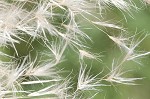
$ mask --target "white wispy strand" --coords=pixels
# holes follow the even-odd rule
[[[97,25],[101,25],[100,26],[112,28],[122,30],[124,31],[123,27],[115,25],[116,24],[112,24],[107,22],[91,22]]]
[[[43,80],[31,81],[23,82],[20,84],[27,85],[32,84],[30,85],[35,84],[37,84],[42,83],[40,84],[51,82],[55,82],[53,81],[57,82],[55,81],[61,81],[57,79],[56,80],[54,79],[52,80]]]

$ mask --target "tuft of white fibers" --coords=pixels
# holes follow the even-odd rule
[[[23,9],[22,10],[22,5],[19,5],[19,7],[14,4],[11,4],[7,5],[5,6],[7,7],[1,7],[0,12],[1,12],[0,17],[0,41],[1,41],[0,43],[1,45],[6,44],[9,42],[13,44],[15,43],[19,43],[19,40],[23,40],[19,35],[23,33],[24,32],[20,32],[23,31],[27,33],[27,34],[31,34],[30,30],[30,26],[29,28],[24,25],[25,23],[24,24],[24,19],[25,19],[27,14],[29,13]],[[4,6],[4,4],[2,5]]]
[[[55,28],[56,27],[52,25],[50,20],[52,19],[55,14],[55,13],[52,12],[52,5],[49,3],[45,1],[45,2],[38,3],[37,8],[36,6],[35,10],[32,11],[32,16],[30,20],[31,20],[32,23],[32,20],[34,24],[33,25],[35,24],[35,31],[38,33],[36,34],[43,33],[44,38],[48,38],[46,36],[46,30],[49,31],[47,32],[51,34],[49,35],[53,35],[57,36],[58,34],[57,32],[59,31]],[[42,36],[42,34],[39,35]]]
[[[87,69],[87,65],[84,65],[84,63],[80,63],[80,70],[78,76],[77,87],[74,93],[73,94],[73,98],[71,99],[77,99],[75,98],[82,99],[84,92],[89,92],[90,94],[90,91],[95,92],[94,96],[92,93],[92,97],[90,96],[87,97],[91,97],[88,99],[92,99],[97,93],[101,91],[100,88],[100,87],[104,86],[108,86],[106,85],[101,83],[102,79],[99,79],[98,77],[101,72],[99,74],[95,75],[90,74],[91,67],[90,69]]]
[[[136,49],[139,45],[147,36],[146,34],[143,38],[143,35],[141,35],[137,38],[136,36],[138,35],[136,34],[130,37],[126,38],[125,38],[122,36],[117,37],[111,36],[108,35],[110,39],[114,41],[121,49],[125,51],[125,53],[126,53],[123,61],[130,60],[132,60],[136,62],[137,57],[138,58],[141,58],[142,57],[150,54],[150,52],[143,52],[145,53],[138,51],[136,51]]]
[[[130,14],[130,10],[134,8],[135,9],[137,9],[136,5],[134,4],[132,0],[95,0],[97,1],[99,6],[98,6],[101,10],[103,6],[104,7],[108,7],[107,6],[109,7],[114,6],[120,10],[122,10],[126,12],[129,12]]]
[[[83,66],[82,62],[81,65],[78,77],[77,90],[78,91],[79,90],[83,91],[88,90],[99,90],[95,87],[104,86],[104,84],[102,84],[101,85],[100,80],[97,79],[97,76],[100,74],[98,74],[94,76],[90,75],[90,68],[88,71],[86,70],[87,66]]]
[[[47,63],[49,64],[43,64],[35,67],[31,66],[28,68],[25,74],[25,76],[28,76],[31,77],[29,76],[33,77],[31,76],[36,77],[45,76],[46,77],[47,76],[54,77],[58,75],[58,73],[55,68],[54,66],[56,66],[52,63]]]
[[[60,78],[58,74],[60,72],[58,71],[57,71],[55,66],[56,66],[55,62],[54,61],[42,63],[43,64],[38,63],[40,64],[37,63],[37,59],[36,57],[34,61],[30,61],[28,62],[28,66],[25,68],[27,68],[24,74],[24,76],[29,77],[33,79],[40,77],[45,77],[58,78],[59,79]]]
[[[69,95],[66,94],[71,87],[69,85],[70,80],[65,80],[62,82],[58,83],[54,83],[54,84],[44,88],[38,91],[30,93],[28,96],[31,97],[39,96],[55,98],[58,99],[56,98],[61,99],[66,99]]]
[[[79,50],[79,59],[83,60],[85,58],[93,59],[99,61],[103,61],[99,58],[102,57],[100,54],[96,53],[92,53],[85,50]]]
[[[134,82],[137,80],[140,80],[144,78],[129,78],[123,77],[123,74],[127,73],[131,70],[125,71],[123,71],[123,67],[119,65],[115,65],[115,63],[113,60],[112,67],[112,68],[110,72],[106,77],[107,78],[103,80],[105,80],[112,83],[116,83],[128,85],[138,85]]]
[[[3,69],[3,73],[0,77],[1,91],[0,95],[1,94],[2,96],[0,97],[6,98],[10,97],[10,98],[12,97],[17,98],[17,96],[18,98],[17,93],[28,93],[28,91],[23,91],[21,84],[21,83],[25,78],[24,79],[23,75],[26,69],[26,63],[25,65],[26,58],[25,58],[22,63],[18,64],[18,65],[15,63],[11,62],[8,64],[4,64],[5,66]],[[0,72],[1,70],[1,74],[2,72],[2,71],[1,69]],[[1,68],[2,69],[2,66]]]
[[[60,34],[63,39],[67,41],[65,42],[67,42],[69,46],[74,47],[78,49],[80,48],[87,47],[83,44],[87,41],[85,40],[89,40],[92,41],[90,37],[85,33],[79,29],[81,27],[78,27],[78,24],[74,22],[70,21],[69,20],[69,24],[65,25],[63,25],[65,29],[66,29],[65,34],[60,33],[62,34]]]
[[[54,58],[51,59],[54,59],[55,63],[54,64],[56,65],[62,61],[63,59],[64,53],[68,45],[68,42],[63,40],[58,40],[60,41],[57,40],[55,41],[50,42],[52,43],[48,42],[45,42],[46,47],[48,48],[50,56],[49,54],[49,56]]]
[[[68,10],[75,14],[78,14],[83,12],[92,6],[89,6],[90,3],[87,2],[89,1],[83,0],[50,0],[50,2],[51,2],[55,5],[61,8],[62,9],[66,10],[70,9]],[[67,8],[68,9],[65,9],[65,5]]]

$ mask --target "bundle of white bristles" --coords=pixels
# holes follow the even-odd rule
[[[134,11],[138,12],[141,9],[131,0],[0,0],[0,48],[1,46],[0,55],[0,99],[17,99],[21,98],[42,99],[92,99],[102,90],[101,87],[108,87],[114,84],[136,85],[136,80],[141,80],[141,77],[124,77],[123,75],[131,70],[124,69],[124,64],[130,61],[134,61],[139,64],[142,64],[136,60],[150,54],[150,52],[138,51],[136,49],[139,45],[148,35],[145,33],[137,33],[134,35],[126,36],[127,30],[120,25],[116,25],[117,23],[110,22],[105,19],[105,14],[107,14],[107,10],[116,9],[121,12],[123,16],[123,20],[126,20],[126,15],[132,18],[132,12]],[[108,72],[108,67],[104,68],[97,74],[92,74],[91,72],[92,66],[86,65],[90,62],[96,62],[99,64],[103,64],[102,56],[105,57],[104,55],[90,51],[90,47],[88,46],[88,42],[94,42],[90,35],[92,34],[85,33],[84,29],[91,29],[96,28],[115,44],[121,51],[122,55],[118,60],[113,57],[111,67]],[[75,67],[70,66],[72,69],[72,71],[67,71],[65,65],[61,68],[58,66],[64,62],[71,62],[81,67],[74,71]],[[74,53],[77,59],[73,61],[66,58],[67,52]],[[104,28],[108,29],[112,29],[115,31],[120,31],[120,34],[115,36],[105,30]],[[91,27],[83,26],[83,22],[89,23]],[[149,0],[144,0],[148,3],[149,3]],[[144,5],[145,3],[138,0]],[[25,52],[25,55],[21,54]],[[103,73],[107,71],[108,73]],[[91,94],[84,95],[88,93]]]

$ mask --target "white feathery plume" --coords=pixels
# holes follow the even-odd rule
[[[23,34],[22,33],[18,31],[22,29],[19,28],[21,28],[20,23],[24,18],[26,15],[26,11],[24,10],[20,7],[18,7],[14,5],[11,5],[7,6],[7,8],[0,10],[1,11],[0,18],[0,25],[1,31],[0,29],[1,35],[1,39],[5,39],[0,41],[3,41],[7,43],[7,42],[16,43],[20,43],[18,42],[20,41],[16,40],[17,39],[21,40],[23,39],[17,35],[19,34]],[[16,39],[15,39],[13,38],[11,37],[15,37]]]
[[[27,69],[24,75],[24,76],[28,76],[32,78],[32,77],[36,77],[34,78],[39,77],[46,76],[44,77],[48,76],[46,77],[52,77],[52,78],[56,76],[58,72],[56,71],[55,64],[54,62],[48,63],[37,65],[34,63],[38,60],[34,60],[33,62],[29,62],[31,63],[29,64]]]
[[[111,40],[112,40],[122,49],[126,52],[126,54],[123,61],[129,60],[133,60],[139,58],[143,56],[149,55],[150,53],[150,52],[141,53],[137,53],[137,51],[135,50],[138,46],[147,36],[146,34],[144,37],[139,37],[135,42],[135,37],[136,35],[131,36],[133,37],[128,38],[124,38],[120,36],[121,37],[117,37],[111,36],[108,35]]]
[[[0,15],[0,46],[2,46],[11,45],[14,49],[17,55],[18,55],[17,48],[16,50],[15,43],[20,43],[20,41],[21,41],[28,42],[24,40],[21,36],[21,35],[26,34],[33,35],[34,33],[34,31],[32,27],[28,25],[25,21],[27,17],[28,13],[29,12],[21,8],[24,6],[21,3],[20,5],[14,4],[8,4],[10,5],[6,5],[6,7],[3,5],[0,10],[1,14]]]
[[[69,45],[78,49],[79,49],[79,47],[83,48],[81,47],[86,47],[84,44],[86,41],[87,40],[93,41],[91,39],[87,34],[80,30],[77,24],[78,23],[73,22],[73,24],[70,20],[70,23],[67,25],[62,25],[64,26],[66,30],[65,34],[62,34],[62,37],[67,41]]]
[[[56,60],[55,61],[54,65],[55,64],[56,65],[62,61],[63,59],[63,55],[68,45],[68,42],[63,40],[58,40],[54,41],[50,42],[52,43],[49,42],[45,42],[45,44],[49,51],[48,53],[53,53],[48,56],[53,57],[52,59]]]
[[[107,7],[108,6],[108,7],[114,6],[120,10],[122,10],[129,13],[131,13],[131,11],[130,11],[132,8],[137,9],[137,7],[135,6],[135,4],[132,2],[132,0],[96,0],[99,6],[100,10],[103,9],[103,7]],[[102,8],[101,8],[102,7]]]
[[[57,6],[65,10],[70,9],[70,11],[71,11],[76,14],[81,13],[86,10],[83,9],[87,9],[90,8],[89,4],[91,3],[89,3],[85,0],[50,0],[50,2],[51,2]],[[67,8],[68,9],[65,9],[65,5]]]
[[[11,88],[15,91],[16,89],[17,91],[16,86],[16,85],[21,88],[20,81],[21,83],[24,79],[23,75],[26,70],[26,65],[28,64],[25,64],[26,60],[26,58],[25,58],[22,63],[15,68],[13,65],[11,70],[10,68],[9,74],[5,76],[7,77],[6,82],[7,82],[6,87]]]
[[[86,74],[86,67],[88,66],[83,67],[82,64],[81,65],[78,77],[77,90],[78,91],[79,90],[83,91],[88,90],[97,90],[95,91],[99,90],[95,88],[99,86],[105,86],[102,84],[100,84],[100,80],[99,80],[96,78],[99,74],[95,76],[90,75],[90,68]]]
[[[50,98],[51,97],[52,98],[56,98],[63,99],[67,97],[66,92],[67,94],[67,92],[71,87],[69,85],[70,80],[69,82],[69,80],[65,80],[65,81],[61,83],[62,82],[54,84],[40,90],[32,93],[27,96],[31,97],[38,96],[53,95],[54,96],[47,96]]]
[[[41,31],[45,39],[47,38],[46,33],[47,30],[49,34],[52,35],[56,36],[59,34],[57,33],[58,31],[54,26],[53,24],[52,26],[50,19],[51,21],[54,14],[51,9],[51,5],[52,6],[50,3],[46,2],[40,2],[42,3],[38,3],[37,7],[34,12],[34,9],[32,13],[32,15],[33,13],[31,22],[33,21],[34,24],[34,20],[36,25],[35,27],[36,29],[34,30],[38,32],[39,34]]]
[[[26,69],[26,65],[28,65],[24,62],[26,62],[26,58],[25,57],[21,64],[16,65],[16,63],[14,63],[6,64],[7,69],[3,70],[5,71],[0,78],[1,86],[1,96],[5,98],[6,97],[11,97],[16,98],[19,97],[15,95],[18,93],[28,93],[27,91],[23,91],[21,84],[21,83],[25,78],[24,79],[23,75]],[[1,70],[0,73],[2,73]]]
[[[84,50],[79,50],[79,56],[82,61],[85,57],[86,58],[93,59],[99,61],[101,61],[100,57],[102,56],[97,53],[92,53],[88,51]]]
[[[82,63],[79,64],[81,64],[80,67],[81,65],[78,77],[77,86],[76,90],[75,91],[73,94],[73,95],[72,99],[78,99],[76,98],[81,99],[82,99],[83,96],[81,95],[83,95],[85,91],[90,92],[90,91],[97,92],[93,95],[92,93],[92,97],[88,99],[92,99],[100,90],[99,87],[104,86],[108,86],[104,84],[101,84],[101,79],[98,79],[97,77],[101,72],[98,74],[94,76],[92,75],[90,75],[90,68],[87,72],[87,65],[85,66],[84,67]]]
[[[112,82],[121,84],[132,85],[138,85],[136,84],[135,83],[136,80],[140,80],[144,78],[126,78],[122,76],[124,74],[130,71],[123,71],[123,68],[120,66],[116,66],[114,62],[114,60],[112,64],[112,69],[109,74],[108,74],[106,79],[103,80],[105,80],[112,83],[114,83]]]

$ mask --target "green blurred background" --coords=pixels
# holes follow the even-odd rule
[[[126,64],[129,68],[133,67],[133,71],[129,73],[131,73],[132,77],[143,77],[143,80],[137,81],[136,83],[140,84],[138,85],[133,86],[123,85],[115,85],[114,83],[114,86],[102,88],[104,90],[93,99],[150,99],[150,55],[147,56],[141,59],[142,65],[137,65],[136,63],[132,62],[130,62]],[[121,20],[117,23],[122,23],[121,25],[126,28],[130,35],[134,35],[134,34],[136,31],[141,33],[150,34],[150,5],[146,5],[146,6],[140,3],[137,2],[139,2],[138,0],[134,0],[139,8],[140,8],[139,11],[135,12],[134,11],[132,12],[133,18],[131,17],[127,14],[124,14],[127,20],[126,22],[123,18],[123,15],[119,10],[115,9],[111,10],[108,14],[107,18],[109,19],[116,20]],[[94,33],[91,34],[95,42],[95,45],[92,45],[94,49],[99,49],[102,51],[106,51],[103,59],[103,62],[107,64],[104,64],[109,67],[111,64],[113,57],[116,56],[120,55],[120,51],[117,51],[120,49],[105,35],[104,35],[98,31],[95,30]],[[146,51],[150,51],[150,38],[149,36],[139,45],[138,50]],[[107,33],[110,34],[114,35],[118,35],[119,32],[115,31],[111,29],[107,29]],[[98,66],[94,68],[99,68]]]
[[[132,68],[130,69],[134,71],[129,72],[131,77],[142,77],[143,79],[139,81],[135,82],[140,85],[137,85],[133,86],[127,85],[115,84],[110,87],[101,87],[102,91],[93,99],[150,99],[150,55],[148,55],[143,58],[139,60],[142,64],[143,65],[140,65],[134,62],[129,62],[125,64],[127,68]],[[128,14],[120,12],[119,10],[115,8],[111,10],[106,10],[107,15],[105,17],[105,21],[106,19],[113,23],[117,23],[121,26],[125,27],[128,32],[129,35],[134,35],[135,33],[136,32],[140,34],[150,34],[150,5],[145,5],[138,1],[140,0],[134,0],[139,8],[138,11],[131,11],[132,13],[132,17]],[[93,29],[85,30],[86,33],[91,36],[94,43],[89,43],[92,52],[96,52],[99,53],[100,51],[103,56],[101,59],[102,59],[102,63],[92,62],[91,64],[89,61],[88,65],[90,66],[92,65],[91,75],[92,74],[96,74],[100,72],[103,68],[111,68],[111,65],[114,58],[118,59],[121,55],[120,49],[117,46],[113,41],[108,38],[108,36],[101,31],[93,27],[89,24],[83,21],[82,25],[86,27],[91,27],[95,29]],[[147,36],[139,46],[136,50],[143,51],[150,51],[150,36]],[[111,35],[117,35],[121,32],[114,29],[106,28],[102,28],[105,32]],[[73,58],[70,63],[68,67],[71,66],[76,67],[77,63],[75,63]],[[72,58],[74,57],[73,55]]]
[[[131,69],[134,70],[129,73],[132,73],[126,76],[137,77],[142,77],[143,79],[139,81],[135,82],[140,85],[136,85],[132,86],[127,85],[115,84],[111,86],[99,87],[103,90],[102,91],[98,93],[94,99],[150,99],[150,55],[148,55],[140,60],[142,64],[143,65],[139,65],[134,62],[127,62],[126,67]],[[95,75],[100,72],[104,69],[106,73],[99,76],[100,78],[109,72],[108,68],[111,68],[111,65],[114,58],[118,60],[121,55],[121,51],[113,41],[109,39],[107,35],[102,32],[104,31],[107,33],[111,35],[116,35],[120,34],[120,31],[113,29],[109,28],[99,27],[103,30],[101,31],[95,27],[84,20],[78,18],[79,21],[82,20],[80,24],[81,25],[81,29],[84,31],[92,38],[93,42],[88,42],[87,40],[88,46],[92,47],[91,48],[90,51],[96,53],[101,53],[102,57],[101,56],[102,62],[100,63],[96,61],[89,62],[89,60],[85,60],[85,61],[88,65],[89,69],[92,65],[91,74]],[[139,0],[134,0],[139,8],[139,10],[135,12],[136,11],[132,11],[132,14],[133,18],[128,14],[120,12],[118,9],[114,8],[110,10],[110,9],[105,12],[108,13],[102,17],[105,17],[104,20],[109,20],[111,24],[112,23],[116,23],[121,26],[125,27],[126,29],[129,33],[129,35],[134,35],[136,31],[141,33],[150,34],[150,5],[144,5],[140,3],[139,2],[138,4]],[[65,71],[68,71],[63,75],[66,76],[72,71],[72,76],[75,77],[74,80],[76,83],[77,79],[77,74],[79,71],[80,65],[78,61],[78,57],[76,53],[70,49],[66,49],[65,56],[66,60],[59,65],[60,68],[64,68]],[[27,50],[23,48],[27,45],[23,42],[20,44],[16,44],[16,47],[18,51],[19,55],[19,57],[28,55],[31,48],[32,52],[34,56],[38,51],[40,51],[44,50],[43,46],[38,42],[40,41],[33,41],[32,44],[34,49],[29,47],[28,50]],[[139,45],[138,50],[146,51],[150,51],[150,38],[149,36]],[[13,55],[14,51],[10,48],[5,48],[6,52]],[[85,29],[86,27],[89,28],[90,26],[90,29]]]

